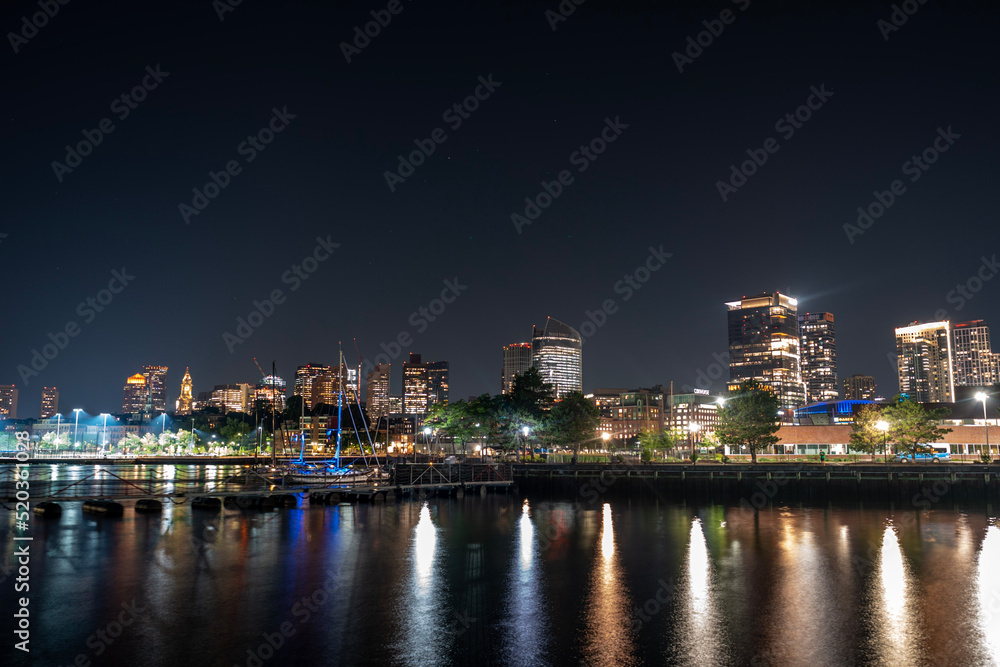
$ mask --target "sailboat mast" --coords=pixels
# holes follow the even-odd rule
[[[337,429],[336,452],[336,467],[340,468],[340,458],[342,435],[342,414],[343,392],[344,388],[343,381],[343,360],[342,347],[338,343],[338,416]]]
[[[275,420],[277,407],[276,384],[275,380],[276,376],[276,370],[275,361],[272,361],[271,391],[270,395],[271,401],[272,423],[271,464],[272,467],[276,466],[276,452],[275,450],[277,434],[275,427]]]

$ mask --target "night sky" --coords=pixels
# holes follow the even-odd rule
[[[906,3],[914,13],[896,30],[886,31],[894,9],[887,3],[760,2],[638,3],[634,12],[589,0],[551,27],[558,2],[431,3],[353,2],[242,3],[221,14],[221,2],[68,2],[36,32],[21,20],[40,11],[38,3],[16,0],[3,7],[4,149],[0,263],[5,285],[0,333],[0,383],[19,386],[21,416],[37,416],[41,386],[59,386],[61,410],[118,411],[124,379],[145,364],[167,364],[171,408],[188,365],[197,391],[260,378],[251,357],[289,379],[300,363],[335,363],[340,340],[349,363],[376,355],[401,335],[413,337],[393,361],[392,393],[400,393],[400,363],[410,351],[451,363],[451,399],[499,390],[502,344],[530,340],[531,327],[552,316],[578,328],[610,298],[613,311],[584,344],[584,390],[670,383],[724,388],[716,357],[727,352],[725,301],[776,289],[800,299],[800,310],[835,313],[840,375],[874,374],[884,396],[896,392],[893,328],[918,319],[984,320],[1000,328],[1000,279],[976,282],[999,271],[995,199],[1000,137],[997,120],[998,12],[983,1]],[[898,179],[905,191],[860,235],[844,229]],[[245,340],[224,339],[277,289],[282,300]],[[434,151],[402,181],[384,175],[438,130]],[[724,201],[718,187],[749,155],[768,158]],[[529,225],[511,219],[560,178],[562,191]],[[20,377],[51,335],[66,346],[34,376]],[[362,48],[343,52],[374,12],[391,20]],[[668,255],[635,291],[623,281],[647,263],[652,251]],[[101,298],[115,271],[127,274],[123,288],[97,313],[85,300]],[[945,136],[945,149],[925,171],[906,163]],[[85,140],[84,131],[101,141],[77,162],[66,150]],[[686,40],[712,28],[722,32],[698,53]],[[603,133],[612,139],[599,155],[576,153]],[[278,131],[258,150],[247,139],[270,125]],[[211,172],[227,186],[201,202]],[[811,101],[805,122],[775,124]],[[441,310],[432,302],[453,284],[458,296]],[[679,72],[674,52],[696,54]],[[421,306],[441,312],[424,323]],[[451,109],[470,97],[471,113]]]

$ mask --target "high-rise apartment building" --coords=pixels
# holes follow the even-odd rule
[[[997,356],[992,353],[989,326],[982,320],[974,320],[953,325],[953,365],[955,386],[990,386],[1000,381],[1000,371],[997,367]]]
[[[332,370],[330,366],[321,364],[306,364],[297,368],[294,382],[293,395],[303,397],[307,408],[311,409],[318,403],[331,404],[333,397]]]
[[[153,413],[162,413],[166,412],[167,406],[167,390],[166,388],[168,367],[163,366],[145,365],[142,369],[141,373],[147,377],[150,401]]]
[[[59,393],[56,387],[43,387],[41,394],[41,406],[40,417],[44,419],[53,416],[58,413]]]
[[[805,403],[806,392],[801,373],[800,344],[797,313],[797,300],[780,293],[765,293],[725,304],[728,308],[728,331],[730,362],[730,386],[748,380],[754,380],[771,388],[779,399],[779,406],[787,421],[791,421],[795,409]]]
[[[846,400],[859,400],[874,401],[875,397],[876,384],[873,376],[859,374],[855,374],[851,376],[844,378],[842,382],[843,388],[843,398]]]
[[[250,385],[245,383],[235,383],[237,384],[216,385],[211,393],[209,405],[217,408],[224,414],[231,412],[249,412],[249,407],[252,400],[252,393]]]
[[[554,385],[554,396],[558,399],[573,391],[582,391],[582,338],[579,332],[564,323],[549,317],[544,328],[533,327],[531,354],[531,365],[537,369],[545,382]]]
[[[900,392],[908,395],[915,401],[924,403],[929,402],[949,403],[954,401],[954,383],[951,324],[947,321],[920,324],[916,323],[895,329],[899,384]]]
[[[285,405],[286,382],[282,377],[269,375],[262,378],[255,387],[253,395],[253,403],[251,407],[255,409],[259,401],[263,401],[263,406],[267,409],[272,407],[278,411],[284,410]]]
[[[437,404],[448,405],[449,401],[449,362],[445,361],[437,361],[435,362],[427,362],[428,396],[428,407]]]
[[[193,397],[193,382],[188,368],[186,368],[185,374],[182,379],[182,384],[180,394],[175,404],[175,415],[190,415],[193,409],[194,400]]]
[[[0,385],[0,418],[17,419],[18,393],[16,385]]]
[[[528,370],[531,366],[531,343],[514,343],[503,346],[503,364],[501,374],[501,394],[510,393],[513,388],[514,377]]]
[[[403,409],[406,414],[417,415],[426,413],[428,405],[428,366],[422,362],[420,354],[410,353],[409,360],[402,363],[403,373]]]
[[[128,415],[140,415],[145,413],[147,405],[151,403],[149,389],[149,381],[146,375],[142,373],[137,373],[127,378],[123,391],[122,413]]]
[[[379,364],[375,365],[373,370],[368,373],[366,380],[366,405],[368,416],[373,423],[389,414],[389,405],[391,369],[391,364]]]
[[[806,388],[806,402],[810,403],[837,400],[839,396],[839,390],[837,378],[837,367],[835,333],[835,321],[832,312],[798,314],[798,321],[802,379]]]

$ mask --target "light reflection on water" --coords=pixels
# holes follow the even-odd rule
[[[396,660],[407,665],[434,665],[443,664],[449,647],[446,641],[444,610],[443,612],[445,586],[440,580],[438,561],[438,529],[433,523],[429,506],[425,501],[419,512],[419,519],[413,531],[412,550],[412,576],[408,581],[404,580],[405,601],[401,606],[401,626],[396,649]]]
[[[506,615],[503,624],[505,630],[503,651],[505,665],[537,665],[548,664],[546,658],[547,617],[541,577],[536,563],[538,556],[538,546],[535,539],[535,529],[531,519],[529,502],[525,500],[522,506],[521,516],[517,523],[516,538],[518,545],[516,558],[512,559],[509,583],[510,589]]]
[[[603,507],[599,551],[592,568],[589,597],[585,606],[585,622],[583,654],[587,665],[628,665],[635,664],[634,648],[629,607],[629,597],[620,565],[615,553],[615,542],[611,504],[604,503]]]
[[[986,536],[983,542],[978,562],[977,590],[979,603],[979,626],[982,637],[982,651],[987,656],[992,656],[995,665],[1000,659],[1000,527],[992,525],[987,528]]]
[[[686,595],[678,623],[681,643],[680,659],[682,664],[697,665],[721,664],[721,633],[719,625],[719,615],[713,589],[713,570],[707,543],[701,519],[696,517],[692,520],[688,538],[688,546],[682,587],[686,585]]]
[[[879,584],[881,593],[880,608],[874,618],[874,623],[879,639],[881,658],[886,664],[911,664],[916,662],[919,619],[911,618],[910,599],[910,572],[903,555],[895,528],[890,525],[884,529],[878,567]]]

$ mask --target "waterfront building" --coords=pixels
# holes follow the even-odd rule
[[[876,384],[873,376],[859,374],[855,374],[851,376],[844,378],[842,382],[843,388],[843,398],[849,400],[875,401],[875,396]]]
[[[190,415],[194,407],[193,390],[193,382],[188,368],[186,368],[185,374],[182,379],[182,384],[180,394],[175,404],[175,415]]]
[[[9,385],[0,385],[0,418],[9,419],[17,419],[18,395],[18,390],[14,384]]]
[[[953,365],[955,386],[971,386],[984,387],[1000,382],[1000,369],[997,365],[998,357],[992,352],[989,326],[982,320],[974,320],[953,325]]]
[[[43,387],[41,394],[41,404],[40,417],[43,418],[51,417],[58,413],[59,397],[59,393],[57,387]]]
[[[954,401],[954,383],[951,326],[949,321],[922,323],[916,323],[895,329],[898,368],[899,388],[900,392],[921,403],[950,403]]]
[[[144,414],[149,400],[149,381],[146,375],[141,373],[137,373],[128,377],[123,388],[122,414],[137,416]]]
[[[232,384],[216,385],[211,393],[211,397],[208,402],[209,406],[219,409],[222,414],[226,414],[230,412],[249,412],[252,400],[252,393],[249,383],[236,383]]]
[[[796,299],[777,292],[762,294],[726,303],[728,309],[728,331],[730,362],[730,388],[746,380],[754,380],[770,388],[778,396],[780,408],[784,414],[783,421],[792,422],[794,409],[806,403],[806,391],[801,372],[800,345]]]
[[[665,410],[666,429],[678,438],[687,439],[691,433],[696,442],[701,440],[705,435],[714,434],[719,422],[718,410],[722,407],[722,397],[711,396],[706,390],[696,390],[691,393],[685,393],[667,394],[667,406]]]
[[[554,385],[554,398],[558,399],[573,391],[582,391],[582,338],[579,332],[564,323],[549,317],[544,328],[533,327],[531,347],[531,365],[538,370],[544,382]]]
[[[828,312],[798,314],[798,321],[802,379],[806,388],[806,403],[812,403],[833,400],[839,398],[834,315]]]
[[[449,401],[449,363],[446,361],[438,361],[434,362],[427,362],[427,375],[428,395],[427,404],[428,408],[433,405],[437,404],[448,405]]]
[[[258,401],[262,401],[269,408],[273,408],[280,412],[284,410],[285,406],[285,395],[287,383],[284,379],[279,376],[268,375],[264,377],[257,384],[254,390],[253,401],[253,406],[256,407]]]
[[[142,367],[142,373],[147,377],[149,392],[150,403],[152,408],[152,413],[162,413],[166,412],[167,406],[167,375],[168,367],[164,366],[147,365]]]
[[[503,346],[503,363],[501,373],[501,394],[510,393],[513,387],[514,377],[527,371],[531,366],[531,343],[514,343]]]
[[[386,364],[379,363],[368,374],[366,380],[366,406],[369,419],[374,423],[389,413],[389,405],[391,377],[391,364]]]
[[[410,353],[409,360],[402,363],[403,373],[403,409],[405,414],[420,415],[426,413],[428,405],[428,371],[427,364],[423,363],[420,354]]]

